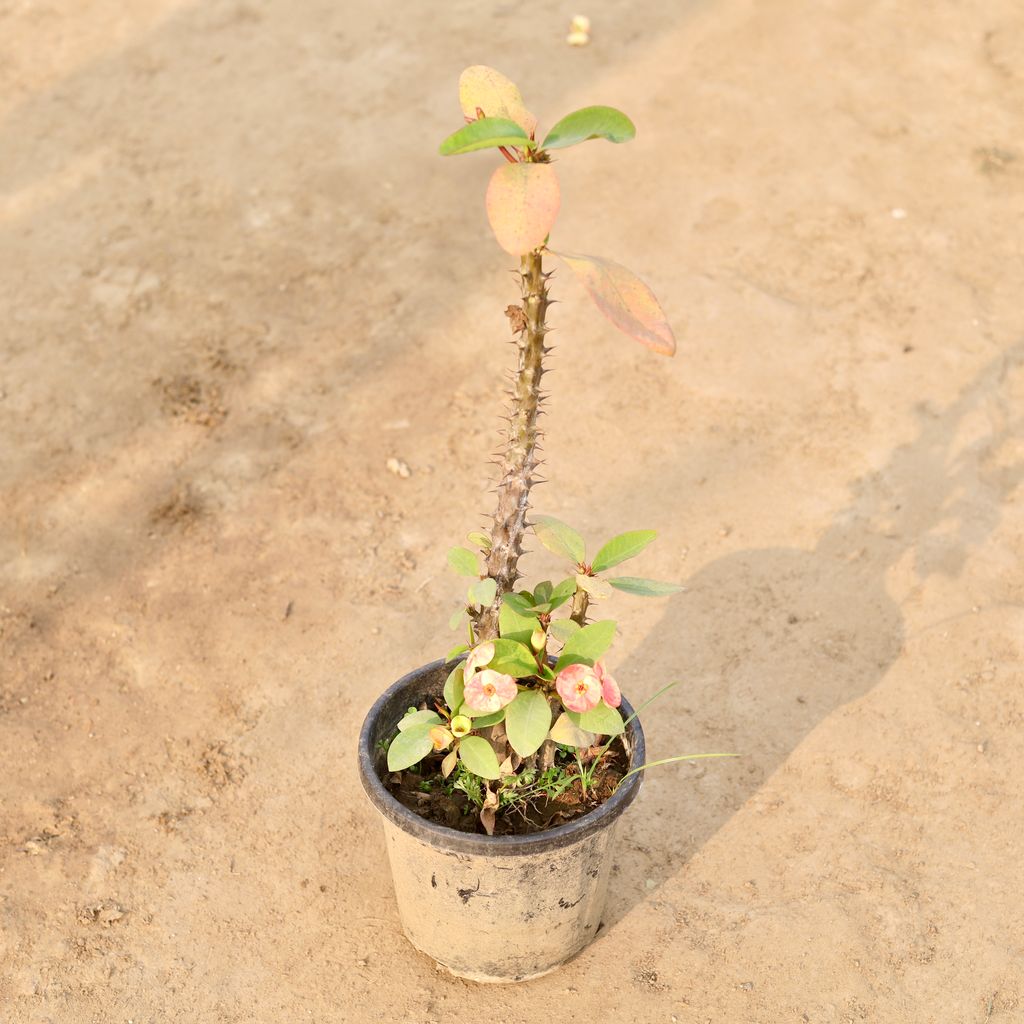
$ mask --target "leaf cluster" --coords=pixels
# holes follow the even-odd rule
[[[466,124],[445,138],[438,149],[443,156],[462,155],[483,150],[497,150],[506,161],[493,170],[485,195],[486,214],[499,245],[516,257],[544,249],[562,260],[583,286],[587,295],[614,326],[659,354],[674,355],[676,340],[661,306],[651,289],[627,268],[606,259],[548,248],[547,244],[561,205],[561,186],[550,153],[599,139],[619,145],[635,138],[637,128],[625,113],[608,105],[592,105],[575,110],[557,121],[539,143],[536,136],[537,120],[527,109],[519,88],[500,72],[485,65],[467,67],[460,77],[459,98]]]

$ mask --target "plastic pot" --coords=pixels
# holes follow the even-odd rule
[[[643,772],[630,777],[608,800],[584,816],[544,832],[520,836],[489,836],[466,833],[426,820],[401,804],[385,787],[386,759],[382,746],[394,735],[399,720],[409,707],[440,697],[449,666],[439,661],[413,671],[391,686],[374,704],[364,722],[359,741],[359,769],[364,790],[382,818],[401,924],[409,942],[455,975],[478,982],[508,982],[528,980],[547,973],[573,957],[593,939],[601,923],[611,863],[612,844],[618,819],[639,793]],[[644,735],[637,719],[632,721],[624,736],[632,767],[644,763]],[[627,718],[633,711],[624,698],[620,709]]]

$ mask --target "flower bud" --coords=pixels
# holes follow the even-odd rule
[[[451,719],[451,732],[455,738],[459,738],[464,737],[472,731],[472,721],[468,716],[458,715]]]
[[[454,735],[449,729],[443,726],[435,726],[429,730],[429,736],[433,744],[433,748],[435,752],[439,752],[448,748],[454,740]]]

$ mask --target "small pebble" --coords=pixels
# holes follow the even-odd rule
[[[590,19],[584,15],[577,15],[572,18],[570,26],[570,31],[566,40],[569,45],[580,47],[588,44],[590,36]]]
[[[891,211],[891,215],[893,219],[901,220],[906,218],[907,214],[906,210],[902,208],[893,208]]]
[[[394,457],[389,457],[386,462],[386,468],[393,474],[403,479],[408,479],[411,475],[411,469],[405,461]]]

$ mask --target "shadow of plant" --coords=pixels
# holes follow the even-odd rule
[[[683,684],[668,693],[644,716],[651,760],[676,753],[680,735],[688,752],[734,751],[741,757],[651,770],[642,799],[623,823],[620,872],[627,884],[612,887],[605,924],[613,924],[674,873],[755,793],[812,729],[840,707],[866,694],[883,678],[904,647],[904,618],[886,586],[887,572],[910,552],[919,581],[936,571],[958,577],[969,555],[999,524],[1002,503],[1024,477],[1024,463],[1000,460],[1000,446],[1020,432],[1023,420],[1013,417],[1004,385],[1010,372],[1024,364],[1024,344],[1019,344],[985,366],[950,406],[936,411],[925,403],[919,410],[920,431],[914,441],[894,449],[884,468],[855,480],[849,503],[836,515],[813,549],[769,548],[740,551],[714,561],[686,580],[687,593],[676,598],[621,676],[649,681],[641,693],[630,691],[636,702],[682,672]],[[978,413],[991,427],[980,438],[957,447],[967,416]],[[679,822],[675,843],[667,847],[653,837],[651,822]]]

